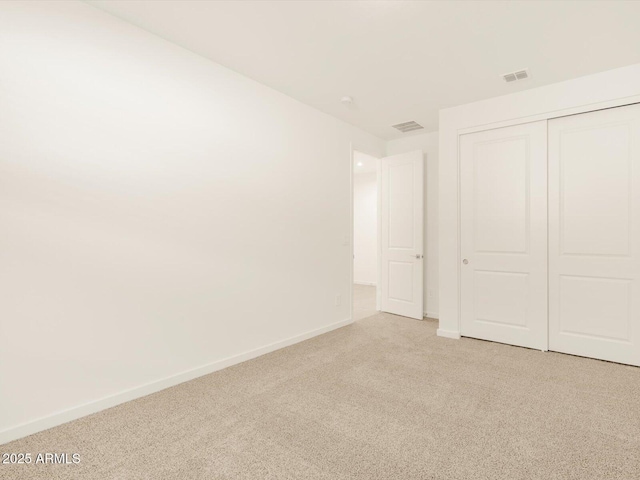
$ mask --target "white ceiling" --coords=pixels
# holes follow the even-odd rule
[[[379,160],[377,158],[367,154],[354,150],[353,155],[353,170],[355,175],[363,174],[376,173],[378,168],[378,164]]]
[[[393,124],[414,120],[430,131],[437,130],[439,109],[505,94],[640,62],[640,1],[419,1],[300,1],[86,0],[91,4],[323,111],[360,127],[384,139],[413,135],[422,131],[403,134],[391,128]],[[508,85],[497,75],[528,67],[533,77],[528,80]],[[350,108],[341,105],[340,97],[351,95],[356,102]]]

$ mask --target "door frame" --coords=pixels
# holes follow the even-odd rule
[[[481,124],[457,129],[456,136],[457,210],[456,208],[457,218],[456,224],[457,232],[457,265],[456,269],[457,283],[457,307],[456,330],[444,329],[439,328],[437,332],[438,336],[457,339],[461,337],[462,320],[461,315],[462,294],[461,281],[462,272],[461,263],[462,256],[461,225],[461,167],[460,144],[462,135],[519,125],[545,120],[546,121],[557,118],[636,104],[640,104],[640,95],[628,97],[591,104],[583,105],[539,114],[486,124]],[[549,261],[547,253],[547,267]]]
[[[377,154],[368,153],[366,148],[361,148],[352,141],[350,147],[349,163],[350,169],[349,175],[350,181],[350,220],[349,241],[350,265],[349,270],[350,274],[349,281],[349,318],[353,321],[353,306],[354,267],[354,176],[354,152],[357,151],[371,156],[380,160]],[[376,214],[377,218],[376,259],[376,310],[380,311],[381,249],[381,244],[380,240],[381,230],[381,202],[380,185],[381,181],[380,176],[380,164],[379,161],[376,169],[377,209]]]

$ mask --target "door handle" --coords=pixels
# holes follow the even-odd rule
[[[415,258],[418,259],[424,258],[423,257],[423,255],[419,254],[415,254]]]
[[[463,261],[462,261],[464,265],[467,265],[469,263],[468,259],[463,259]]]

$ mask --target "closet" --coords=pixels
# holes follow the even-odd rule
[[[544,350],[550,350],[640,366],[640,104],[632,105],[460,135],[460,221],[461,335]]]

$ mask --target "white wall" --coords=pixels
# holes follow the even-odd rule
[[[440,113],[440,129],[439,140],[440,150],[439,173],[439,229],[440,249],[439,254],[440,316],[439,335],[457,338],[460,334],[459,299],[460,291],[459,270],[460,266],[459,245],[458,136],[473,130],[495,128],[507,125],[535,121],[636,102],[640,102],[640,63],[630,66],[551,85],[443,110]]]
[[[377,284],[377,247],[377,222],[377,173],[363,173],[354,175],[354,272],[354,283],[372,285]]]
[[[164,387],[349,322],[349,302],[335,306],[336,294],[347,300],[350,289],[350,197],[351,143],[371,155],[382,156],[385,142],[80,2],[1,2],[0,7],[0,138],[0,443]]]
[[[386,151],[388,156],[415,150],[423,150],[425,159],[424,182],[426,191],[425,198],[425,216],[424,229],[425,249],[424,294],[425,314],[430,317],[438,318],[439,314],[438,299],[439,295],[438,264],[438,140],[438,132],[429,132],[387,142]]]

